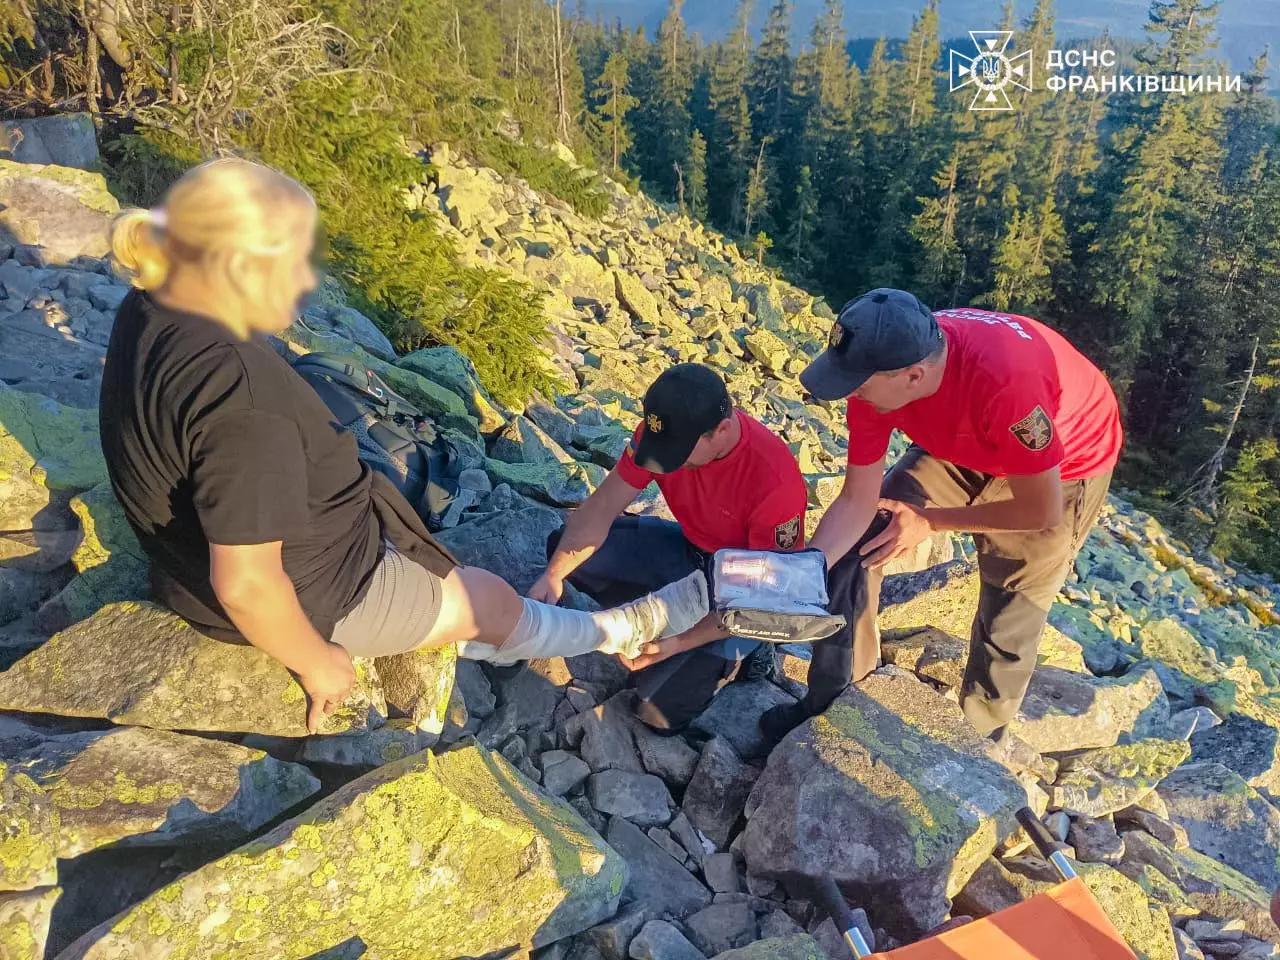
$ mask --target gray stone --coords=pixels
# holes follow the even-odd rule
[[[706,960],[706,956],[687,940],[673,924],[660,920],[652,920],[644,924],[639,933],[632,941],[629,948],[629,957],[633,960]]]
[[[1034,673],[1021,709],[1009,729],[1042,754],[1112,746],[1137,729],[1149,726],[1162,728],[1168,717],[1168,704],[1159,680],[1154,672],[1147,670],[1112,679],[1099,679],[1054,667],[1041,667]]]
[[[540,399],[535,399],[526,406],[525,415],[564,449],[574,444],[575,421],[557,407]]]
[[[1208,707],[1199,706],[1179,711],[1171,715],[1168,726],[1171,736],[1183,739],[1190,739],[1220,725],[1223,721]]]
[[[302,744],[297,758],[305,764],[319,764],[349,768],[355,772],[364,772],[426,749],[439,741],[439,734],[429,734],[409,718],[390,719],[378,729],[347,734],[308,737]]]
[[[1190,845],[1186,830],[1181,826],[1170,821],[1141,806],[1132,806],[1116,812],[1115,817],[1117,823],[1140,829],[1173,849],[1185,849]]]
[[[715,736],[704,746],[693,776],[689,783],[683,800],[682,809],[692,824],[720,849],[726,848],[759,772],[742,761],[727,741]]]
[[[666,829],[659,827],[649,827],[646,834],[651,840],[676,860],[684,866],[689,867],[687,854],[683,848]]]
[[[313,307],[303,314],[302,320],[312,331],[321,336],[337,337],[357,344],[381,360],[393,363],[396,359],[396,353],[392,344],[371,319],[353,308],[345,306]],[[341,346],[335,345],[340,353]]]
[[[646,771],[662,778],[671,787],[682,787],[688,784],[693,775],[698,759],[698,753],[683,737],[659,735],[637,720],[632,725],[635,746],[643,766]]]
[[[1023,788],[1001,767],[987,757],[985,745],[954,704],[911,675],[891,668],[873,675],[843,695],[826,712],[790,732],[774,750],[745,808],[749,821],[740,841],[749,874],[777,879],[829,876],[845,886],[876,889],[887,906],[879,921],[917,936],[941,923],[948,911],[948,901],[1012,829],[1014,812],[1026,802]]]
[[[543,754],[542,782],[543,788],[552,795],[561,796],[568,793],[585,781],[591,772],[589,766],[580,758],[564,752],[563,758],[549,764],[546,759],[549,754]]]
[[[40,245],[50,263],[66,263],[78,257],[103,257],[108,249],[108,234],[111,220],[119,211],[119,204],[109,191],[101,174],[68,167],[16,162],[0,159],[0,230],[22,243]]]
[[[666,827],[678,841],[692,860],[695,865],[700,865],[709,853],[714,851],[714,845],[704,839],[692,824],[684,812],[680,810]]]
[[[621,770],[610,769],[591,775],[587,781],[587,796],[594,808],[604,814],[623,817],[641,826],[661,825],[670,821],[674,803],[664,783],[658,778],[648,774],[639,774]]]
[[[758,938],[759,932],[754,911],[746,903],[715,903],[688,917],[684,922],[690,941],[705,954],[713,957],[729,950],[744,946]]]
[[[733,682],[718,692],[708,709],[692,722],[692,729],[708,736],[720,736],[729,742],[737,753],[746,760],[766,756],[770,746],[759,727],[759,718],[766,711],[776,705],[794,702],[793,698],[769,681]]]
[[[1117,832],[1114,824],[1111,820],[1104,818],[1095,819],[1087,817],[1080,817],[1073,822],[1068,837],[1069,843],[1075,851],[1077,859],[1086,862],[1117,864],[1124,858],[1124,842]]]
[[[0,890],[29,890],[58,883],[57,868],[59,818],[54,802],[30,776],[14,764],[0,761],[0,823],[5,824],[0,836]]]
[[[508,484],[516,491],[538,502],[560,507],[568,507],[580,505],[604,479],[605,471],[598,464],[574,462],[570,457],[571,462],[510,463],[495,459],[486,460],[485,469],[497,484]]]
[[[624,690],[603,703],[569,719],[564,728],[567,741],[576,747],[595,773],[611,769],[627,771],[638,774],[646,772],[635,749],[632,730],[637,726],[633,716],[634,692]]]
[[[0,122],[0,157],[25,164],[48,164],[90,171],[100,170],[100,162],[93,119],[88,113],[74,113]]]
[[[482,567],[502,577],[520,594],[526,593],[542,574],[546,565],[546,541],[551,532],[562,525],[561,517],[554,511],[544,506],[533,506],[522,509],[486,514],[452,529],[441,532],[436,538],[463,564]]]
[[[612,817],[609,822],[606,834],[607,843],[627,862],[631,876],[623,893],[624,899],[632,901],[639,907],[651,910],[656,915],[668,914],[679,919],[711,903],[713,894],[675,860],[645,835],[638,827],[621,817]]]
[[[459,657],[456,665],[455,684],[461,690],[468,713],[473,717],[484,718],[491,714],[496,706],[496,699],[487,678],[478,662]]]
[[[449,390],[462,399],[470,416],[477,421],[481,433],[488,434],[502,427],[505,417],[479,379],[473,364],[461,351],[451,346],[438,346],[417,350],[397,361],[398,365],[416,372],[437,384]]]
[[[1193,759],[1197,761],[1216,761],[1234,771],[1253,787],[1278,796],[1280,789],[1280,729],[1267,722],[1236,712],[1218,725],[1196,732],[1190,738]]]
[[[706,881],[715,893],[737,893],[742,891],[742,879],[733,854],[725,852],[706,855],[702,862],[702,868]]]
[[[531,421],[522,416],[516,416],[499,431],[491,442],[490,453],[494,458],[511,463],[553,463],[570,464],[576,461],[554,440]]]
[[[764,914],[759,921],[760,937],[764,940],[805,934],[805,929],[783,910],[777,909]]]
[[[1280,887],[1280,812],[1233,771],[1222,764],[1202,761],[1185,765],[1166,778],[1159,788],[1159,794],[1168,805],[1172,821],[1186,829],[1192,847],[1226,864],[1270,890]]]
[[[591,942],[606,960],[627,960],[629,946],[646,922],[654,918],[647,909],[636,907],[621,909],[614,917],[588,930],[583,936]]]

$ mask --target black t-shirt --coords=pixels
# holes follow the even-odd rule
[[[135,290],[121,303],[106,356],[100,403],[101,440],[113,489],[150,560],[154,596],[208,635],[243,642],[213,593],[209,576],[209,543],[233,545],[283,541],[283,565],[309,618],[323,635],[360,600],[379,557],[382,536],[372,503],[370,470],[358,460],[355,438],[341,429],[316,393],[263,338],[242,341],[212,319],[163,307],[146,294]]]

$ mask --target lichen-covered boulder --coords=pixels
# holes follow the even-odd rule
[[[634,320],[656,326],[660,321],[657,302],[652,294],[633,273],[616,269],[613,273],[615,284],[615,294],[620,304],[630,313]]]
[[[109,191],[102,174],[69,167],[32,163],[21,163],[0,159],[0,230],[23,244],[37,244],[43,247],[45,256],[50,262],[65,263],[80,256],[104,257],[109,249],[108,237],[111,220],[119,211],[119,204]]]
[[[575,462],[574,458],[559,444],[532,421],[522,416],[515,416],[493,439],[490,450],[495,459],[511,463],[552,463],[571,464]]]
[[[907,673],[887,667],[845,694],[824,713],[788,734],[771,755],[747,802],[747,827],[740,841],[749,875],[777,879],[830,876],[840,883],[877,890],[888,908],[883,921],[915,937],[944,920],[951,897],[963,887],[971,873],[1015,827],[1014,812],[1025,803],[1025,792],[1006,770],[988,758],[983,742],[953,703]]]
[[[1241,919],[1250,934],[1273,942],[1280,941],[1280,930],[1273,921],[1270,911],[1271,890],[1265,890],[1250,878],[1211,857],[1192,849],[1173,850],[1142,831],[1132,831],[1125,834],[1126,848],[1125,858],[1116,868],[1139,884],[1145,869],[1155,869],[1180,891],[1192,908],[1215,916]]]
[[[486,459],[485,468],[496,484],[505,483],[516,491],[537,501],[560,507],[576,506],[584,501],[604,479],[606,471],[597,464],[574,462],[509,463],[494,459]]]
[[[1010,725],[1010,730],[1043,754],[1112,746],[1136,730],[1142,735],[1161,727],[1168,716],[1168,702],[1158,677],[1150,670],[1131,672],[1117,678],[1094,678],[1085,674],[1044,666],[1035,671],[1018,714]]]
[[[1141,960],[1179,960],[1168,914],[1162,906],[1152,903],[1140,886],[1110,866],[1093,863],[1077,863],[1075,868],[1115,927]],[[1059,881],[1054,869],[1039,859],[1024,858],[1003,864],[993,859],[985,862],[957,900],[957,907],[976,917],[997,912],[1045,891]]]
[[[61,894],[61,889],[56,887],[46,887],[41,889],[9,894],[0,894],[0,956],[7,960],[44,960],[53,909]]]
[[[480,432],[488,434],[502,427],[505,419],[486,389],[482,386],[471,361],[454,346],[440,346],[417,350],[399,359],[396,365],[410,370],[451,391],[461,398],[471,416],[478,422]]]
[[[550,943],[588,928],[613,913],[627,878],[626,866],[564,802],[543,795],[501,758],[474,746],[438,756],[426,752],[380,768],[341,788],[305,812],[230,854],[188,874],[83,936],[63,953],[61,960],[102,960],[126,956],[134,960],[188,960],[231,954],[239,960],[301,960],[357,939],[379,960],[451,960],[456,957],[497,955]]]
[[[101,453],[96,412],[64,406],[46,397],[19,391],[0,382],[0,529],[13,532],[32,531],[32,537],[7,537],[0,540],[0,561],[39,571],[66,563],[77,541],[57,536],[68,527],[49,509],[52,494],[64,497],[106,481],[106,467]],[[45,555],[54,544],[50,541],[56,541],[55,557]]]
[[[434,745],[443,731],[454,687],[458,660],[456,644],[439,648],[416,650],[393,656],[377,658],[374,663],[380,688],[386,700],[389,716],[408,719],[417,731],[422,748]]]
[[[1146,739],[1134,743],[1109,747],[1074,755],[1063,760],[1050,794],[1050,802],[1053,807],[1092,817],[1101,817],[1138,803],[1190,756],[1190,748],[1186,741]]]
[[[358,344],[380,359],[395,363],[396,353],[392,344],[371,319],[348,305],[332,304],[310,308],[304,315],[303,322],[318,334],[339,337]]]
[[[54,735],[31,729],[15,738],[13,724],[0,733],[0,754],[12,769],[20,769],[42,786],[58,817],[56,856],[68,859],[109,844],[124,846],[189,844],[209,842],[231,844],[247,840],[258,828],[319,789],[319,781],[303,766],[277,760],[260,751],[229,743],[139,727]]]
[[[53,804],[33,779],[13,765],[0,760],[0,890],[28,890],[57,883],[56,842],[58,819]]]
[[[204,636],[171,612],[149,603],[125,602],[111,605],[56,635],[0,675],[0,709],[104,719],[117,723],[163,729],[252,733],[291,737],[306,736],[306,693],[283,665],[255,647],[223,643]],[[367,662],[357,661],[357,689],[350,699],[327,718],[322,732],[333,733],[377,727],[384,721],[386,707]]]
[[[48,630],[59,630],[89,616],[105,605],[119,601],[141,599],[149,595],[148,572],[149,562],[109,484],[103,483],[71,499],[70,508],[80,520],[83,538],[70,559],[78,574],[55,596],[44,605],[40,612],[40,624]]]
[[[1169,696],[1188,704],[1194,701],[1198,695],[1223,713],[1230,712],[1235,702],[1238,684],[1227,675],[1227,668],[1218,661],[1212,647],[1200,641],[1182,622],[1171,617],[1142,624],[1139,636],[1141,652],[1147,659],[1144,663],[1156,671]]]
[[[1280,811],[1236,773],[1220,763],[1203,761],[1185,765],[1166,778],[1158,792],[1168,807],[1170,819],[1186,829],[1192,847],[1230,866],[1270,890],[1280,888]]]

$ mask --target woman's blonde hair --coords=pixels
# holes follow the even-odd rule
[[[316,205],[310,193],[295,180],[266,166],[234,157],[209,161],[189,170],[169,189],[160,208],[124,210],[112,223],[111,257],[117,267],[135,287],[151,290],[163,285],[176,262],[197,262],[227,271],[233,254],[271,261],[299,240],[297,218],[287,214],[301,207],[313,214]]]

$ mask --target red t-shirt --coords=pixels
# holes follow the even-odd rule
[[[708,553],[724,548],[772,549],[797,549],[803,546],[807,489],[797,463],[784,442],[756,420],[739,410],[735,412],[741,427],[741,439],[727,456],[698,467],[683,467],[668,474],[654,474],[637,466],[630,447],[615,468],[628,485],[642,490],[651,480],[656,482],[688,541]]]
[[[1062,480],[1084,479],[1106,473],[1116,465],[1123,439],[1116,398],[1104,374],[1057,332],[1030,318],[964,307],[934,312],[949,344],[943,381],[937,393],[883,415],[857,397],[848,400],[849,462],[862,465],[873,463],[886,453],[892,429],[896,427],[933,456],[979,472],[1000,476],[1032,475],[1059,465]]]

